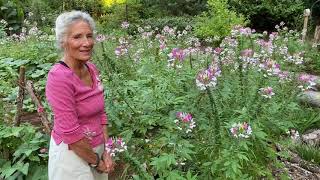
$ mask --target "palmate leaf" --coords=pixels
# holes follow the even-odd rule
[[[187,180],[196,180],[197,179],[197,175],[192,176],[192,174],[190,170],[188,170],[186,177]]]
[[[155,167],[156,170],[159,171],[163,171],[167,169],[170,169],[168,168],[172,165],[175,165],[176,163],[176,162],[175,158],[173,154],[169,154],[165,153],[160,156],[161,157],[156,157],[152,158],[152,162],[150,164]]]
[[[179,171],[175,170],[174,171],[170,171],[167,177],[166,178],[166,179],[171,180],[182,180],[186,179],[182,177],[179,173]]]
[[[30,144],[24,143],[26,144],[21,144],[18,148],[13,155],[14,157],[13,161],[14,161],[20,157],[22,156],[20,155],[25,155],[27,157],[32,158],[32,160],[37,161],[40,159],[38,158],[34,158],[31,156],[32,157],[28,157],[32,154],[31,153],[39,149],[40,148],[38,144]]]
[[[29,172],[25,179],[28,180],[47,180],[48,178],[48,173],[47,173],[48,171],[47,166],[41,165],[40,166],[37,164],[31,164],[29,168]]]

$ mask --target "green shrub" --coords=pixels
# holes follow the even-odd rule
[[[8,23],[7,26],[8,28],[12,28],[12,30],[7,29],[7,31],[11,34],[18,32],[20,29],[23,21],[24,15],[24,11],[20,2],[21,1],[9,0],[10,1],[4,0],[0,0],[0,20],[3,19]]]
[[[232,11],[227,9],[227,0],[209,0],[208,2],[209,10],[208,12],[203,14],[197,18],[197,20],[195,30],[196,35],[203,38],[208,37],[213,37],[217,36],[219,37],[223,37],[229,34],[233,26],[238,25],[243,25],[245,24],[245,20],[243,16],[241,14],[240,16],[236,14],[236,13]]]
[[[98,22],[100,25],[100,30],[103,32],[108,32],[113,30],[114,29],[118,29],[120,28],[123,21],[127,21],[131,24],[133,24],[139,22],[140,16],[140,12],[142,11],[142,7],[141,4],[137,3],[130,3],[128,4],[116,4],[111,7],[106,9],[106,13],[103,14],[99,17]]]

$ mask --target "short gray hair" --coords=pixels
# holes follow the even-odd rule
[[[95,23],[93,19],[88,13],[80,11],[72,11],[68,12],[65,12],[59,15],[56,20],[55,24],[56,44],[59,50],[60,49],[61,51],[63,42],[69,27],[74,23],[80,20],[84,21],[88,23],[92,31],[94,32],[95,28]]]

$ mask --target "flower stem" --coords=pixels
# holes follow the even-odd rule
[[[208,94],[211,106],[212,112],[215,116],[213,128],[210,120],[210,124],[209,124],[214,131],[214,135],[215,139],[214,140],[217,146],[218,145],[220,144],[219,140],[220,142],[220,118],[218,113],[217,106],[214,99],[212,94],[209,88],[206,88],[207,94]],[[215,150],[217,150],[216,148]],[[218,149],[218,146],[217,147]]]
[[[192,56],[190,52],[189,58],[190,68],[193,69],[192,60]]]

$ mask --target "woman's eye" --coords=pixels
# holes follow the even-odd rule
[[[79,35],[77,35],[72,38],[77,39],[81,38],[81,36]]]

